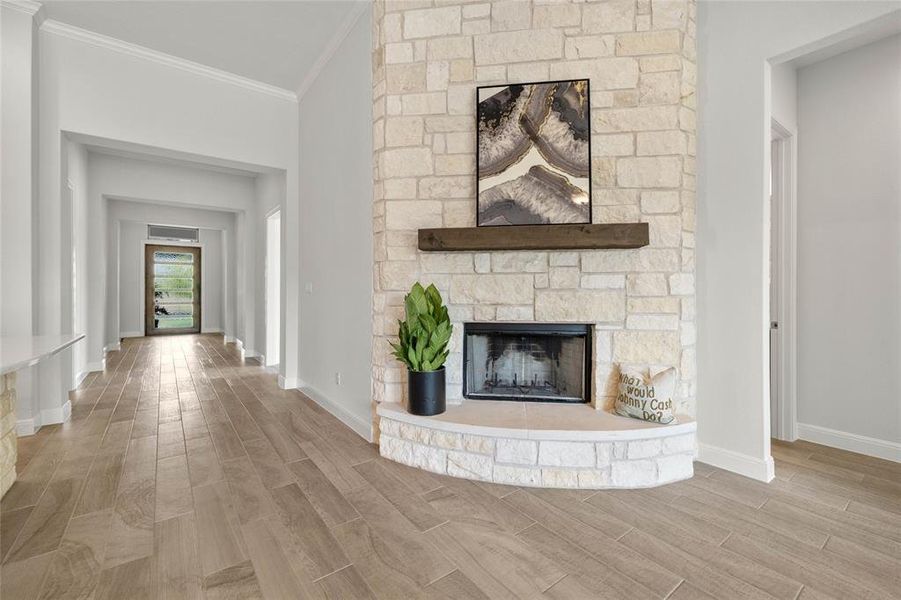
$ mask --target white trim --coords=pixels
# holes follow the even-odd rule
[[[297,102],[297,95],[292,91],[178,57],[97,33],[54,20],[50,19],[44,21],[40,28],[43,31],[92,45],[96,47],[107,49],[192,73],[292,102]]]
[[[78,388],[90,372],[89,370],[79,372],[75,377],[73,388],[74,389]]]
[[[87,372],[101,372],[105,370],[106,361],[105,357],[99,361],[88,362],[86,366]]]
[[[41,10],[42,4],[39,2],[31,0],[0,0],[0,6],[33,16]]]
[[[120,337],[123,338],[131,338],[144,337],[144,333],[143,332],[133,331],[134,332],[131,331],[127,332],[120,332]]]
[[[330,399],[313,387],[308,386],[304,386],[298,389],[301,392],[338,419],[367,441],[371,443],[373,439],[373,430],[371,421],[362,419]]]
[[[777,426],[770,434],[777,439],[788,441],[797,440],[797,400],[798,396],[797,361],[797,321],[798,307],[797,274],[798,270],[797,233],[797,197],[795,191],[795,164],[796,134],[772,118],[771,130],[777,137],[773,137],[774,146],[778,146],[778,164],[781,187],[778,191],[781,211],[778,216],[780,257],[776,266],[779,294],[779,333],[777,337],[779,341],[778,356],[780,375],[780,389],[775,404],[777,409],[774,420]]]
[[[814,425],[798,423],[797,427],[798,437],[803,440],[823,445],[896,462],[901,462],[901,443],[892,442],[846,432],[831,429]]]
[[[121,350],[121,342],[117,341],[118,342],[111,342],[103,348],[103,353],[105,354],[109,352],[117,352]]]
[[[236,343],[240,341],[234,336],[230,336],[232,335],[225,334],[224,336],[223,343],[227,344],[228,343]]]
[[[64,423],[68,421],[71,415],[71,402],[67,399],[61,406],[51,409],[45,409],[41,411],[41,426],[52,424]]]
[[[42,409],[39,414],[27,419],[16,420],[16,435],[20,437],[25,437],[33,435],[42,427],[47,425],[63,423],[67,422],[71,416],[71,402],[67,399],[61,406],[51,409]]]
[[[280,389],[298,389],[302,387],[307,387],[305,383],[298,378],[294,377],[287,378],[279,373],[277,380]]]
[[[16,420],[16,433],[17,437],[25,437],[33,435],[41,425],[35,426],[35,421],[32,417],[28,419]]]
[[[370,4],[361,2],[347,15],[333,35],[324,49],[306,75],[297,89],[296,98],[299,102],[335,54],[365,11],[370,9]]]
[[[202,328],[201,330],[201,334],[222,334],[223,330],[219,328]]]
[[[771,482],[775,476],[774,462],[771,456],[762,459],[730,450],[702,443],[698,443],[698,461],[754,479],[765,482]]]
[[[264,265],[263,274],[263,308],[264,325],[263,332],[265,351],[270,352],[270,356],[279,356],[283,333],[278,326],[274,328],[278,331],[278,339],[270,339],[270,325],[280,325],[281,316],[282,262],[281,257],[283,248],[282,239],[282,215],[280,203],[268,211],[262,224],[263,232]],[[270,322],[274,314],[270,309],[270,301],[274,296],[270,294],[270,288],[274,282],[273,258],[270,254],[270,244],[275,241],[270,238],[270,223],[276,220],[276,214],[279,234],[278,247],[278,294],[279,298],[278,302],[279,308],[278,312],[279,324],[274,324]],[[266,360],[264,356],[261,360],[262,365],[266,367]]]

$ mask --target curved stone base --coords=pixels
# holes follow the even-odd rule
[[[538,404],[480,401],[466,401],[462,405],[449,407],[446,413],[433,417],[412,416],[396,403],[381,403],[377,409],[380,420],[380,453],[385,458],[433,472],[462,478],[522,486],[565,488],[605,489],[611,488],[628,489],[652,487],[692,477],[696,443],[696,422],[687,418],[678,418],[676,424],[659,425],[622,417],[583,405]]]

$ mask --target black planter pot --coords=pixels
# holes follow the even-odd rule
[[[436,415],[445,412],[446,407],[445,396],[445,369],[443,365],[438,371],[421,372],[408,370],[408,411],[412,414],[424,416]]]

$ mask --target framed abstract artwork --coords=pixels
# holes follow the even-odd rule
[[[477,87],[477,225],[482,226],[503,226],[576,223],[591,223],[590,115],[588,79]]]

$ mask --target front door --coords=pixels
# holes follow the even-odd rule
[[[147,245],[145,249],[145,335],[152,335],[191,333],[199,333],[201,322],[201,275],[200,248],[194,247]]]

